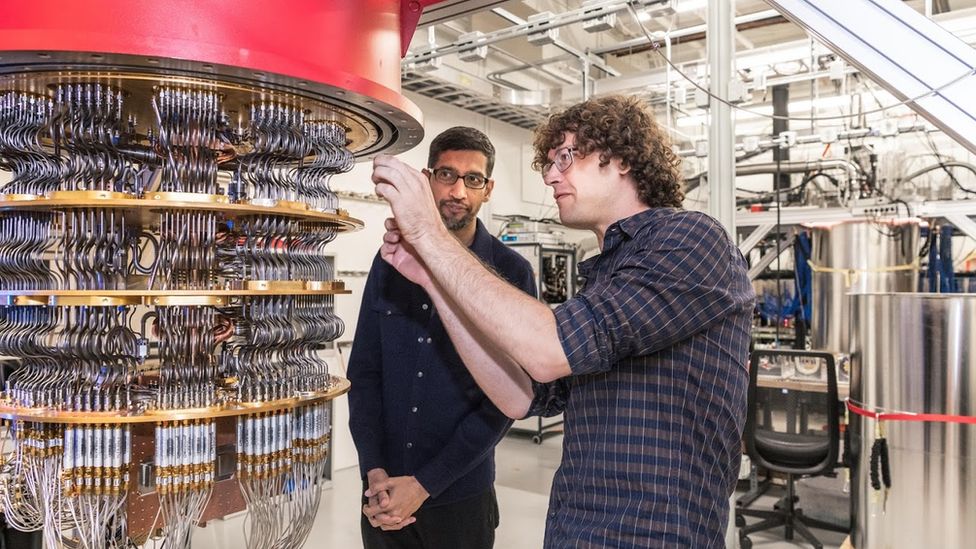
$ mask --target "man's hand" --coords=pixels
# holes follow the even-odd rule
[[[388,218],[385,222],[386,233],[384,237],[384,242],[380,251],[381,257],[407,279],[427,289],[432,279],[429,271],[417,254],[416,250],[402,238],[397,222],[392,218]]]
[[[389,494],[388,505],[384,506],[380,504],[364,506],[363,512],[369,519],[371,524],[376,521],[383,530],[398,530],[415,522],[416,518],[412,516],[429,496],[427,490],[412,476],[401,476],[399,477],[391,477],[384,481],[378,482],[375,486],[371,484],[365,495],[370,499],[374,495],[384,491]]]
[[[385,509],[389,507],[390,500],[388,491],[373,488],[390,478],[384,468],[374,468],[367,472],[367,478],[368,488],[365,495],[368,499],[368,503],[363,508],[364,515],[366,508]],[[383,524],[381,521],[390,519],[389,515],[379,512],[372,515],[366,515],[370,523],[374,527],[379,527]]]
[[[375,193],[390,203],[402,236],[407,243],[414,244],[439,232],[448,235],[436,206],[428,179],[420,172],[412,168],[401,161],[389,155],[378,155],[374,160],[372,179],[375,185]]]

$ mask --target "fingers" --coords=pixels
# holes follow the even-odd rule
[[[379,509],[387,509],[390,504],[390,497],[388,491],[374,491],[373,489],[369,489],[364,492],[364,494],[368,499],[368,507]]]
[[[373,158],[373,165],[374,171],[378,169],[387,170],[402,173],[409,171],[417,171],[408,165],[394,156],[385,154],[380,154]]]
[[[378,184],[382,182],[386,182],[395,186],[399,183],[403,181],[403,169],[399,166],[393,163],[388,163],[378,158],[374,160],[373,171],[371,177],[372,181]],[[391,157],[386,157],[393,161],[397,160]]]
[[[416,522],[416,517],[410,517],[405,520],[400,521],[397,523],[389,525],[384,523],[380,528],[385,531],[392,531],[399,530]]]
[[[399,229],[398,225],[394,217],[390,217],[385,219],[384,224],[384,228],[388,231],[398,231]]]
[[[380,252],[381,258],[390,265],[395,267],[396,254],[399,246],[395,244],[390,244],[384,243],[381,247]]]
[[[377,494],[391,490],[395,485],[391,478],[383,481],[376,483],[370,486],[368,492],[372,492],[373,494]]]
[[[396,161],[396,165],[390,164],[386,165],[380,164],[374,159],[374,168],[371,177],[371,179],[378,189],[387,186],[394,190],[403,188],[406,184],[405,174],[410,169],[394,158],[388,157],[391,160]]]
[[[374,169],[378,166],[395,166],[398,164],[403,164],[397,158],[391,155],[383,154],[379,154],[373,159]]]
[[[376,195],[389,202],[391,197],[395,197],[397,195],[397,191],[396,187],[386,182],[380,182],[375,185],[374,191]]]
[[[371,180],[376,186],[376,194],[387,199],[398,196],[401,192],[413,193],[418,189],[429,188],[421,183],[427,180],[420,172],[397,159],[388,155],[380,155],[374,158]]]
[[[383,239],[384,243],[393,244],[397,244],[401,242],[402,236],[399,231],[388,231],[384,234]]]
[[[379,513],[371,515],[364,510],[364,514],[373,527],[380,527],[397,525],[403,522],[399,517],[392,516],[387,513]]]
[[[369,498],[369,505],[378,505],[385,508],[390,503],[390,493],[385,490],[379,490],[375,489],[376,483],[372,485],[362,494],[368,498]]]

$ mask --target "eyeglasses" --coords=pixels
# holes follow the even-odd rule
[[[552,161],[545,163],[542,167],[542,173],[544,177],[551,169],[554,165],[560,173],[564,172],[572,166],[574,158],[574,152],[578,151],[579,149],[575,147],[570,147],[568,146],[557,149],[555,153]]]
[[[461,174],[450,168],[437,168],[429,171],[429,179],[445,185],[454,185],[458,179],[462,179],[465,187],[472,189],[481,189],[485,187],[489,179],[486,177],[476,173]]]

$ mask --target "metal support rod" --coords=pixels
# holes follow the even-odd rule
[[[785,85],[780,85],[772,87],[772,96],[773,114],[777,116],[789,116],[789,111],[788,107],[789,99],[789,84]],[[773,173],[773,190],[785,189],[790,187],[790,175],[787,173]],[[783,131],[789,131],[789,120],[781,118],[773,118],[773,136],[780,137]],[[774,163],[781,163],[790,159],[790,151],[788,147],[775,147],[773,150],[773,157]]]
[[[976,223],[968,215],[961,213],[957,213],[953,214],[945,215],[945,219],[968,237],[976,239]]]
[[[621,42],[616,42],[610,45],[593,49],[591,52],[597,55],[604,55],[636,48],[646,45],[650,42],[645,36],[640,36]],[[775,10],[764,10],[735,17],[734,22],[736,25],[741,24],[745,24],[777,17],[780,14]],[[672,40],[677,40],[684,37],[702,33],[707,33],[710,25],[704,24],[682,28],[669,32],[669,35]]]
[[[590,56],[589,52],[585,52],[581,51],[564,41],[557,38],[552,41],[552,45],[560,49],[584,63],[589,64],[605,73],[609,76],[621,76],[620,72],[607,64],[604,60],[596,56]],[[492,12],[508,21],[517,25],[528,25],[528,21],[521,19],[505,9],[499,8],[494,8]],[[584,74],[584,80],[585,80],[588,70]],[[541,61],[536,63],[543,63]]]
[[[740,252],[744,255],[746,255],[775,227],[775,223],[768,223],[757,226],[739,245]]]
[[[734,0],[710,0],[707,17],[708,26],[707,43],[710,76],[709,81],[709,90],[712,95],[709,104],[711,120],[709,128],[709,213],[714,217],[734,236],[735,232],[735,198],[734,191],[735,169],[735,155],[734,126],[730,105],[715,98],[729,99],[729,86],[732,76],[732,64],[734,51],[732,15],[734,11]]]
[[[582,96],[584,102],[590,98],[589,85],[589,74],[590,64],[588,58],[584,55],[579,58],[581,65],[581,70],[582,76],[581,80],[582,88]]]
[[[754,280],[787,249],[792,247],[796,235],[792,235],[788,237],[780,240],[777,246],[769,250],[752,266],[748,272],[748,276],[750,280]]]
[[[871,128],[861,128],[838,132],[836,136],[838,141],[868,137],[880,137],[880,130]],[[797,135],[794,146],[816,143],[826,143],[823,135],[819,134]],[[787,146],[781,138],[776,135],[771,138],[759,140],[756,146],[760,149]],[[937,132],[942,130],[928,127],[923,123],[908,127],[898,127],[898,133],[903,134],[919,132]],[[679,157],[688,157],[696,155],[696,151],[692,149],[683,149],[676,152]],[[745,149],[745,141],[735,144],[735,151],[751,152]]]

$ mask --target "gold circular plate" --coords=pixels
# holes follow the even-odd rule
[[[348,392],[351,383],[346,379],[331,375],[334,384],[329,390],[287,399],[254,403],[236,403],[218,407],[168,410],[152,410],[136,415],[107,412],[78,412],[31,408],[10,407],[9,400],[0,405],[0,418],[18,421],[71,424],[112,424],[159,423],[188,420],[238,416],[291,409],[303,406],[332,400]]]
[[[343,281],[248,281],[245,289],[207,290],[12,290],[0,291],[0,306],[25,306],[36,305],[75,306],[158,305],[222,306],[229,303],[231,297],[281,295],[326,295],[351,294],[345,287]]]
[[[307,222],[334,225],[341,233],[362,230],[364,222],[350,216],[343,210],[333,213],[309,209],[307,204],[287,201],[280,201],[273,206],[231,203],[226,196],[188,193],[150,193],[145,199],[127,198],[121,193],[106,193],[99,191],[60,192],[48,197],[25,198],[34,195],[3,195],[0,199],[0,210],[53,210],[91,208],[121,209],[143,213],[157,215],[163,210],[179,210],[212,211],[223,213],[230,218],[254,215],[270,215],[294,218]],[[70,197],[61,197],[67,193]]]

